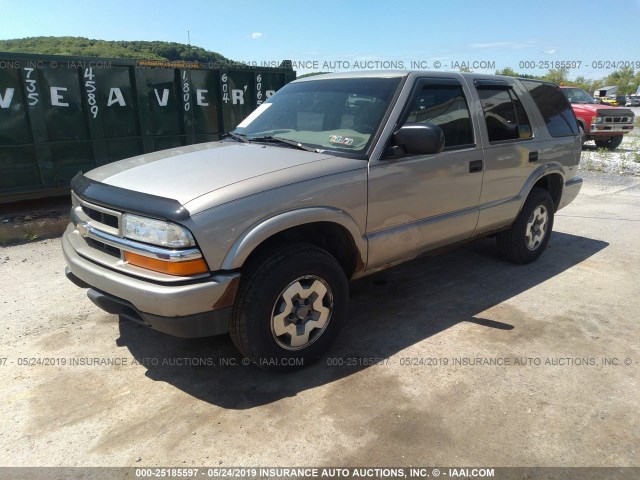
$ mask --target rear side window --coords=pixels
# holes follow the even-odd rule
[[[559,88],[553,85],[523,80],[522,83],[529,92],[534,101],[541,113],[547,126],[549,133],[554,137],[558,137],[569,136],[578,134],[578,128],[575,117],[572,111],[571,106]]]
[[[474,145],[473,133],[469,110],[461,85],[447,84],[426,84],[416,95],[405,123],[429,123],[437,125],[442,129],[445,140],[445,148],[459,148]]]
[[[482,86],[478,91],[482,105],[490,142],[494,142],[521,139],[527,139],[532,137],[532,132],[530,122],[526,113],[520,101],[511,89],[500,86]]]

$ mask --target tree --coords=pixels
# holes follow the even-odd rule
[[[231,62],[219,53],[206,50],[202,48],[174,42],[152,41],[108,41],[76,37],[31,37],[22,39],[0,40],[0,51],[53,55],[83,56],[90,57],[129,58],[137,59],[175,61],[186,60],[205,63],[210,62],[226,63]]]
[[[576,80],[565,82],[569,85],[577,87],[582,89],[586,91],[587,93],[592,94],[596,87],[596,83],[598,83],[601,81],[588,79],[583,76],[580,76],[575,79]]]
[[[506,67],[500,70],[496,70],[495,74],[498,75],[508,76],[515,77],[519,77],[520,75],[513,70],[513,69],[509,67]]]
[[[562,68],[558,69],[550,69],[542,78],[543,80],[557,84],[566,83],[568,82],[568,72],[569,72],[568,68]]]
[[[540,77],[532,75],[515,72],[512,68],[508,67],[506,67],[500,70],[496,70],[495,74],[497,75],[501,75],[521,78],[538,79],[540,79]]]
[[[640,72],[637,74],[634,73],[634,68],[628,67],[613,72],[603,79],[604,86],[618,86],[618,94],[625,95],[635,93],[640,83]]]

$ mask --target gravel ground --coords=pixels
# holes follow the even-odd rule
[[[411,465],[486,466],[640,466],[640,344],[638,279],[640,275],[640,178],[585,171],[585,187],[574,203],[558,213],[548,250],[534,265],[516,266],[498,260],[492,239],[479,241],[443,256],[422,258],[352,284],[349,322],[332,351],[320,363],[289,375],[269,374],[242,363],[228,336],[193,340],[176,339],[118,319],[92,306],[84,292],[66,280],[59,239],[1,248],[0,335],[0,466],[407,466]],[[212,359],[214,366],[190,365],[183,360]],[[482,364],[507,358],[511,364]]]
[[[602,148],[597,148],[592,140],[584,145],[581,157],[580,168],[581,171],[614,173],[622,175],[627,175],[640,176],[640,137],[634,133],[626,134],[621,145],[613,151]]]

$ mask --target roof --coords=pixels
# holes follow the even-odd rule
[[[470,77],[474,79],[498,79],[513,80],[515,77],[475,73],[444,71],[430,71],[408,70],[368,70],[364,71],[356,71],[333,73],[320,74],[306,77],[295,80],[295,82],[299,82],[336,79],[359,78],[398,78],[414,76],[422,76],[450,78],[455,77],[459,78],[466,77]]]

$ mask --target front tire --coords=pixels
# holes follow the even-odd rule
[[[612,137],[606,140],[596,140],[595,143],[598,148],[605,148],[609,150],[614,150],[620,146],[622,142],[624,136],[620,135],[618,136]]]
[[[552,199],[547,190],[535,187],[530,193],[521,211],[515,221],[509,229],[498,234],[496,238],[498,250],[502,257],[517,264],[527,264],[536,260],[544,251],[547,245],[552,231],[554,216],[554,205]]]
[[[581,144],[582,145],[583,145],[588,141],[588,137],[581,123],[578,124],[579,128],[579,133]]]
[[[243,275],[233,311],[230,327],[231,338],[242,354],[261,368],[268,370],[288,371],[313,363],[330,347],[347,318],[348,296],[348,283],[344,272],[334,257],[322,249],[307,244],[293,244],[262,254],[249,263]]]

